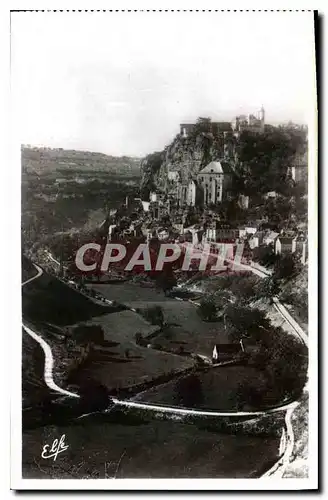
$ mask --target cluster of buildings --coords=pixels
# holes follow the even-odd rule
[[[231,184],[233,173],[233,168],[236,158],[236,145],[241,133],[246,130],[255,133],[263,133],[265,126],[265,112],[263,106],[255,116],[254,114],[236,116],[231,122],[214,122],[205,119],[200,122],[194,123],[186,123],[180,124],[180,136],[182,140],[186,140],[196,131],[206,136],[210,135],[219,139],[220,151],[218,159],[211,162],[199,171],[201,161],[201,157],[197,158],[197,151],[194,152],[191,171],[195,174],[187,176],[184,174],[183,168],[178,171],[173,168],[168,168],[167,176],[168,184],[168,191],[174,194],[180,205],[198,206],[202,205],[205,206],[220,203],[229,196],[229,188]],[[182,158],[182,164],[188,164],[188,159]]]
[[[242,132],[246,130],[256,133],[263,133],[265,125],[265,111],[263,107],[255,114],[241,115],[236,116],[232,121],[224,122],[214,122],[210,121],[202,123],[202,127],[208,132],[217,135],[220,133],[227,134],[232,132],[237,137]],[[194,130],[197,124],[191,123],[180,124],[180,134],[183,138],[187,138]]]
[[[220,220],[219,215],[209,209],[194,211],[195,216],[190,221],[190,211],[188,207],[178,207],[173,203],[170,210],[170,201],[162,194],[152,193],[149,208],[145,211],[139,199],[135,200],[133,220],[129,216],[119,217],[108,226],[108,241],[121,240],[128,241],[147,241],[156,240],[164,242],[179,243],[187,242],[200,249],[206,244],[212,244],[211,252],[217,253],[217,243],[230,243],[232,248],[241,243],[246,244],[245,248],[249,249],[249,259],[254,250],[262,246],[271,247],[276,255],[296,254],[304,265],[307,261],[308,255],[308,246],[306,229],[284,230],[276,231],[270,229],[270,224],[267,217],[254,220],[241,224],[232,224],[227,221]]]
[[[229,223],[220,220],[220,216],[215,212],[215,208],[223,202],[237,196],[231,189],[235,175],[234,166],[234,155],[230,148],[231,144],[236,144],[241,133],[246,130],[260,134],[265,131],[265,111],[263,107],[256,114],[240,115],[230,122],[213,122],[204,118],[196,123],[185,123],[180,125],[180,135],[183,142],[195,133],[205,136],[209,134],[219,137],[222,145],[222,157],[210,162],[200,170],[201,157],[196,156],[199,152],[197,148],[193,149],[192,159],[187,153],[188,147],[180,149],[176,165],[168,163],[167,170],[167,184],[164,188],[151,192],[148,202],[140,199],[127,200],[125,209],[139,213],[127,226],[116,221],[109,227],[109,239],[126,238],[167,241],[187,241],[197,246],[209,243],[228,242],[234,243],[247,242],[251,251],[257,247],[271,245],[274,249],[275,254],[296,253],[300,255],[303,263],[307,260],[307,245],[306,236],[300,232],[289,233],[285,231],[277,232],[262,227],[271,227],[266,218],[233,228]],[[307,171],[307,155],[297,155],[288,172],[295,183],[305,180]],[[239,193],[237,202],[242,209],[249,209],[249,197]],[[270,199],[279,196],[275,191],[268,191],[263,198]],[[195,215],[194,219],[187,216],[190,212]],[[190,165],[190,161],[198,163]]]
[[[260,219],[237,227],[233,227],[215,220],[206,227],[202,236],[202,243],[215,243],[220,242],[245,243],[247,242],[251,251],[262,246],[271,246],[276,255],[297,254],[304,265],[307,261],[308,255],[308,246],[307,235],[304,230],[285,230],[283,229],[279,232],[266,228],[268,224],[267,219]]]
[[[167,171],[167,182],[165,190],[180,206],[194,206],[205,207],[218,204],[227,199],[231,196],[230,190],[235,173],[234,168],[238,155],[236,146],[241,133],[245,131],[260,134],[265,131],[265,111],[263,107],[256,114],[242,115],[236,116],[232,122],[213,122],[205,119],[201,122],[180,124],[180,137],[186,141],[196,130],[199,136],[200,129],[205,136],[209,134],[220,139],[219,157],[214,161],[210,162],[200,170],[201,166],[201,156],[198,150],[193,151],[193,156],[184,158],[186,152],[182,152],[181,160],[174,164],[168,164]],[[307,168],[308,162],[307,153],[300,153],[295,155],[287,173],[295,184],[307,181]],[[240,200],[242,208],[248,208],[248,197]]]
[[[302,264],[305,265],[308,258],[308,244],[306,232],[300,230],[296,231],[282,230],[279,232],[268,230],[257,230],[249,239],[249,245],[252,250],[261,246],[267,246],[271,245],[276,255],[297,254]]]

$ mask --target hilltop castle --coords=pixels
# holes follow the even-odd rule
[[[236,116],[231,122],[213,122],[209,121],[207,125],[208,131],[216,135],[223,133],[233,132],[235,136],[238,136],[242,131],[247,130],[254,133],[263,133],[265,125],[265,111],[262,105],[260,110],[255,114],[241,115]],[[194,123],[184,123],[180,125],[180,135],[185,138],[189,136],[195,128],[196,124]]]
[[[233,172],[232,166],[236,158],[234,145],[243,131],[248,131],[254,133],[263,133],[265,126],[265,111],[263,107],[255,114],[241,115],[236,116],[231,122],[213,122],[207,118],[195,124],[187,123],[180,124],[180,138],[185,139],[196,130],[196,126],[201,127],[202,132],[206,134],[211,134],[215,137],[221,137],[222,145],[221,153],[218,160],[211,162],[200,171],[187,180],[182,178],[176,171],[168,171],[168,178],[176,188],[176,198],[179,204],[193,206],[200,204],[205,205],[221,203],[227,197],[227,193],[231,184]]]
[[[175,205],[179,207],[188,206],[204,207],[219,204],[230,198],[235,166],[238,159],[238,144],[241,134],[245,131],[257,134],[265,133],[265,111],[262,107],[256,114],[239,115],[230,121],[212,122],[210,118],[200,118],[194,123],[180,123],[180,132],[165,150],[160,168],[156,174],[157,178],[157,194],[162,193],[170,200],[170,206]],[[164,205],[160,199],[150,201],[154,204]]]

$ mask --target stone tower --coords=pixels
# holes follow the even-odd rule
[[[262,106],[259,112],[259,118],[261,122],[261,126],[263,130],[264,129],[265,121],[265,111],[263,105]]]

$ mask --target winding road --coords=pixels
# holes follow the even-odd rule
[[[39,335],[33,331],[33,330],[23,323],[22,326],[25,332],[33,338],[37,342],[38,342],[43,350],[45,358],[44,371],[44,380],[49,389],[58,393],[77,398],[81,397],[78,394],[68,391],[59,387],[54,381],[53,376],[54,360],[51,348],[47,342]],[[33,264],[37,270],[37,274],[31,278],[22,283],[22,287],[38,278],[43,274],[43,270],[37,264]]]
[[[290,462],[295,443],[295,440],[293,428],[291,421],[294,410],[300,403],[296,401],[286,408],[285,421],[285,429],[282,435],[280,444],[281,452],[281,456],[271,469],[265,473],[262,477],[275,477],[279,478],[283,477],[284,473]],[[290,314],[283,304],[279,301],[278,297],[273,297],[273,305],[276,310],[292,329],[292,330],[303,344],[308,348],[308,336]],[[254,274],[262,278],[266,278],[271,276],[271,273],[266,269],[261,266],[238,263],[236,264],[232,259],[224,259],[236,267],[250,271]]]
[[[22,283],[22,287],[27,284],[31,282],[40,277],[43,273],[43,271],[38,265],[34,264],[33,264],[37,271],[37,274],[31,278],[30,278]]]
[[[112,398],[113,403],[118,406],[136,408],[175,415],[190,415],[221,417],[229,417],[262,416],[286,410],[285,421],[286,428],[281,439],[281,448],[282,454],[273,467],[261,477],[282,477],[287,466],[289,465],[294,446],[294,434],[291,419],[293,412],[299,403],[295,401],[273,408],[262,411],[238,412],[223,412],[189,409],[177,407],[170,407],[145,403],[140,403]],[[58,386],[53,380],[54,360],[50,345],[39,335],[29,327],[23,323],[23,329],[29,335],[40,345],[43,350],[45,358],[44,375],[44,380],[49,389],[60,394],[76,398],[81,396]],[[276,297],[273,302],[278,311],[296,332],[304,344],[307,345],[307,336]],[[43,273],[42,268],[35,264],[33,264],[37,272],[36,275],[22,283],[22,287],[40,277]],[[262,277],[268,277],[265,273],[251,266],[240,264],[240,266],[249,270]]]
[[[271,469],[261,476],[264,478],[270,477],[273,478],[282,478],[287,467],[289,466],[295,444],[294,430],[292,424],[292,416],[294,411],[300,402],[296,401],[287,408],[285,419],[285,432],[283,432],[280,443],[282,451],[282,455],[281,456]],[[301,342],[308,348],[308,336],[290,314],[283,304],[279,301],[278,297],[273,297],[273,306],[286,322],[287,322]],[[257,267],[246,265],[240,263],[238,266],[251,271],[255,274],[263,278],[271,277],[271,273]]]
[[[291,407],[293,403],[289,403],[276,408],[263,411],[237,412],[222,412],[199,410],[189,409],[185,409],[177,407],[171,407],[156,405],[145,403],[140,403],[112,398],[112,400],[117,406],[131,407],[166,413],[188,415],[231,417],[258,416],[280,411],[284,411]],[[23,328],[27,334],[40,344],[44,352],[45,357],[44,376],[45,383],[50,389],[63,395],[71,396],[76,398],[80,397],[79,395],[61,388],[55,383],[53,378],[54,364],[54,359],[50,345],[38,334],[31,329],[27,325],[23,324]],[[21,284],[23,286],[40,277],[43,272],[41,268],[34,264],[35,267],[38,272],[35,276]]]
[[[273,297],[274,306],[277,311],[282,317],[289,325],[302,342],[308,347],[308,336],[290,314],[283,304],[279,301],[278,297]],[[230,259],[225,258],[225,260],[234,266],[234,270],[237,268],[242,269],[249,271],[258,276],[262,278],[267,278],[271,276],[271,272],[261,266],[253,264],[253,265],[238,263]],[[187,250],[188,246],[193,244],[183,243],[185,244],[180,245],[183,250]],[[205,252],[206,255],[211,256],[217,258],[217,254],[209,252]]]

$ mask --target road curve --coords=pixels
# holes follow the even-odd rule
[[[282,456],[278,460],[275,465],[260,477],[266,478],[271,477],[282,478],[284,473],[290,462],[291,457],[293,452],[295,441],[293,429],[291,419],[293,412],[298,405],[298,402],[294,402],[286,411],[285,420],[286,432],[283,433],[282,437],[282,441],[284,441],[283,452]]]
[[[284,411],[295,406],[295,402],[290,402],[275,408],[259,411],[250,411],[228,412],[204,410],[189,409],[178,407],[168,407],[170,406],[152,404],[135,402],[126,400],[120,400],[112,397],[112,400],[117,406],[130,407],[151,410],[149,411],[186,415],[212,416],[223,417],[243,417],[247,416],[251,417],[269,415],[280,411]]]
[[[298,404],[298,402],[289,403],[276,408],[262,411],[246,412],[221,412],[201,410],[186,409],[178,407],[169,407],[144,403],[138,403],[130,401],[124,401],[113,398],[112,401],[116,406],[138,408],[150,411],[166,413],[177,415],[192,415],[205,416],[228,417],[263,416],[282,411],[286,411],[285,420],[286,430],[283,434],[281,442],[285,444],[283,454],[271,469],[261,476],[262,478],[271,477],[283,477],[284,472],[290,462],[294,446],[294,434],[291,419],[294,410]],[[44,378],[46,385],[52,390],[60,394],[76,398],[80,397],[79,395],[61,388],[54,382],[53,377],[54,361],[51,348],[46,341],[27,326],[23,324],[23,328],[33,339],[39,343],[43,350],[45,355]],[[274,302],[277,309],[280,313],[294,329],[307,346],[307,337],[297,323],[290,316],[287,310],[282,305],[276,297]],[[37,271],[36,275],[22,283],[23,286],[40,277],[43,272],[40,267],[34,264]],[[262,278],[267,276],[260,271],[249,266],[241,265],[259,275],[262,274]],[[297,325],[300,331],[298,331]]]
[[[285,422],[285,431],[282,436],[281,441],[281,446],[284,442],[284,450],[283,454],[269,471],[268,471],[260,477],[282,477],[286,469],[290,462],[294,446],[295,437],[291,420],[292,415],[296,407],[299,403],[295,402],[286,409]],[[273,297],[273,303],[274,307],[283,319],[287,322],[304,345],[308,348],[308,337],[299,325],[289,313],[283,304],[279,300],[277,297]],[[270,273],[257,268],[257,267],[235,262],[226,258],[227,261],[231,263],[236,267],[251,271],[254,274],[262,278],[266,278],[271,276]]]
[[[276,408],[263,411],[247,412],[221,412],[186,409],[178,407],[170,407],[120,400],[113,398],[114,403],[119,406],[132,407],[151,410],[152,411],[159,411],[166,413],[189,415],[218,416],[224,417],[231,416],[235,417],[252,416],[261,416],[275,412],[283,411],[291,407],[293,403],[289,403]],[[80,397],[79,395],[61,388],[53,381],[53,375],[54,361],[51,348],[47,342],[39,335],[26,325],[23,325],[24,330],[35,340],[39,343],[43,350],[45,355],[44,378],[45,382],[50,389],[61,394],[77,398]],[[34,264],[38,272],[35,276],[22,284],[23,285],[41,276],[43,272],[41,268]]]
[[[79,395],[61,388],[54,382],[53,377],[54,358],[53,357],[51,348],[47,342],[39,335],[23,323],[22,325],[25,332],[31,336],[36,342],[38,342],[43,350],[45,358],[44,371],[44,380],[47,386],[52,390],[61,394],[77,398],[81,397]],[[29,279],[22,283],[22,287],[28,283],[38,278],[43,274],[43,270],[37,264],[33,264],[38,272],[35,276]]]
[[[273,297],[273,301],[275,309],[277,310],[282,317],[292,328],[297,335],[306,346],[308,346],[308,338],[306,334],[299,325],[289,313],[283,304],[279,300],[277,297]],[[271,275],[257,268],[252,266],[239,263],[235,264],[234,262],[229,260],[229,262],[233,263],[234,265],[244,269],[246,269],[252,272],[260,277],[265,278],[270,277]]]
[[[290,460],[293,452],[295,440],[293,428],[291,421],[292,414],[299,403],[295,402],[286,410],[285,421],[285,430],[280,441],[285,443],[283,455],[278,460],[271,469],[260,477],[266,478],[268,477],[275,478],[282,478],[286,469],[290,463]],[[277,297],[273,297],[273,304],[275,308],[281,316],[292,328],[295,333],[304,345],[308,348],[308,337],[299,325],[289,313],[283,304],[279,300]],[[242,268],[250,270],[255,274],[263,278],[267,278],[271,275],[255,267],[242,264],[237,264]]]
[[[44,372],[44,379],[47,386],[52,390],[61,394],[77,398],[81,397],[79,395],[61,388],[54,382],[53,377],[53,373],[54,361],[52,353],[51,348],[47,342],[45,341],[37,334],[27,326],[23,324],[23,328],[33,339],[39,343],[42,348],[44,352],[45,357]]]
[[[274,306],[275,308],[280,314],[284,319],[292,328],[297,335],[305,345],[307,348],[308,346],[308,337],[306,334],[299,325],[290,314],[283,304],[281,303],[277,297],[273,297]]]
[[[39,265],[33,264],[37,271],[37,274],[31,278],[30,278],[22,283],[22,287],[30,282],[31,282],[36,279],[40,277],[43,274],[43,270],[38,266]]]

